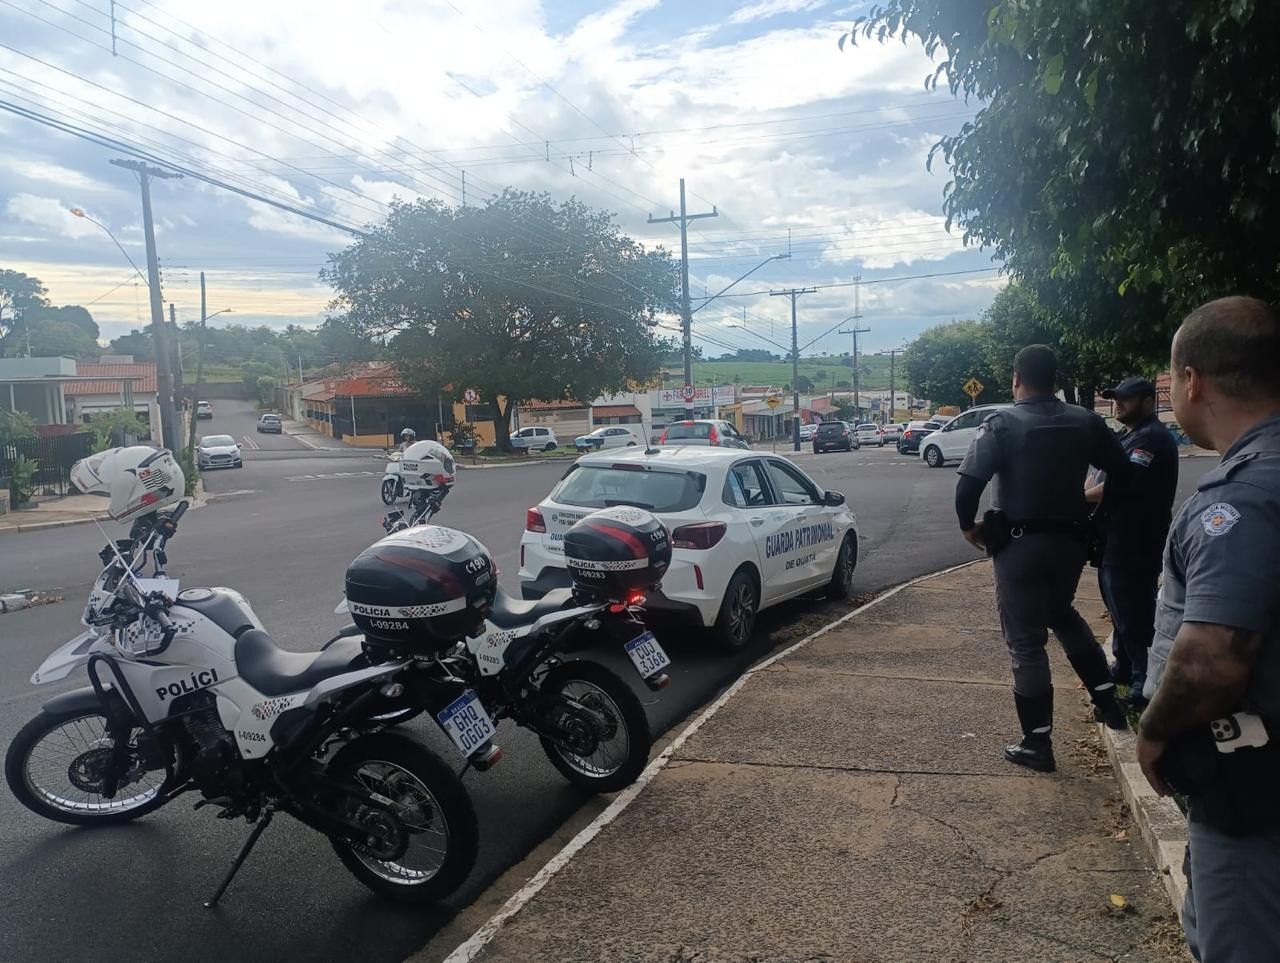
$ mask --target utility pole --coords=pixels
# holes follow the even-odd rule
[[[197,418],[197,407],[203,375],[203,352],[207,314],[205,275],[201,270],[200,275],[200,324],[198,332],[196,378],[192,391],[189,430],[188,451],[194,452]],[[194,462],[194,453],[192,457]]]
[[[851,334],[853,341],[853,373],[854,407],[860,418],[860,373],[858,335],[864,333],[869,333],[870,327],[856,328],[857,321],[861,320],[859,305],[860,285],[861,275],[854,277],[854,293],[855,299],[854,314],[845,320],[855,322],[855,327],[847,330],[843,329],[839,330],[838,334]]]
[[[715,205],[711,213],[687,214],[686,202],[685,180],[681,178],[679,183],[680,187],[680,213],[678,218],[673,211],[665,218],[648,217],[648,224],[669,223],[678,223],[680,228],[681,252],[681,304],[685,394],[685,420],[691,420],[693,416],[693,398],[689,391],[693,384],[692,370],[691,315],[689,288],[687,225],[690,221],[719,216]]]
[[[799,289],[792,289],[770,292],[770,296],[788,296],[791,301],[791,321],[793,378],[792,382],[793,390],[793,426],[792,431],[794,451],[800,451],[800,422],[799,409],[798,362],[799,356],[796,300],[800,295],[816,292],[816,288],[811,287]]]
[[[891,362],[889,407],[884,424],[890,423],[893,419],[896,406],[896,357],[897,349],[891,349],[890,354]]]
[[[176,307],[173,302],[169,302],[170,324],[170,330],[173,335],[176,349],[176,367],[171,357],[171,369],[174,386],[175,404],[180,411],[184,385],[183,370],[183,362],[181,338],[176,319]]]
[[[141,194],[153,334],[157,364],[162,444],[172,449],[176,441],[173,387],[170,370],[168,348],[163,312],[150,192],[150,178],[175,179],[183,176],[137,161],[112,159],[109,164],[134,171],[139,178]]]

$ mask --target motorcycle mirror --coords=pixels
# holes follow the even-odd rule
[[[349,607],[345,596],[334,610],[334,614],[349,614]]]

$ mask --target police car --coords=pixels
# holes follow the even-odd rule
[[[579,458],[542,503],[529,509],[521,542],[519,577],[524,598],[539,598],[552,589],[570,584],[564,564],[563,539],[570,526],[591,512],[617,505],[633,505],[652,511],[671,531],[673,558],[660,590],[649,594],[645,610],[654,621],[673,621],[710,628],[716,641],[727,650],[739,649],[750,639],[757,611],[821,588],[840,598],[849,595],[858,555],[857,522],[842,493],[824,491],[790,460],[763,452],[692,446],[601,451]]]

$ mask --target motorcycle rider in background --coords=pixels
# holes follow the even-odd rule
[[[400,436],[402,440],[398,450],[402,453],[416,441],[416,432],[411,428],[406,427],[401,431]]]

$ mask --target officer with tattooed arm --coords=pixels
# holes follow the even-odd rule
[[[961,465],[955,496],[956,513],[966,540],[992,555],[1001,625],[1012,660],[1014,700],[1024,739],[1004,749],[1007,761],[1039,771],[1055,771],[1052,747],[1053,687],[1047,650],[1048,631],[1052,628],[1075,671],[1090,692],[1096,718],[1114,729],[1128,728],[1103,650],[1073,603],[1087,555],[1089,509],[1083,486],[1091,464],[1104,470],[1112,482],[1127,483],[1128,461],[1121,444],[1099,416],[1081,407],[1066,404],[1055,396],[1056,357],[1046,345],[1030,345],[1019,351],[1014,361],[1014,405],[986,417]],[[994,477],[993,509],[975,523],[981,493]]]
[[[1195,444],[1222,453],[1221,463],[1205,475],[1174,521],[1164,555],[1164,580],[1159,599],[1145,695],[1152,700],[1140,720],[1136,752],[1144,774],[1158,793],[1174,789],[1188,797],[1189,839],[1186,864],[1189,886],[1181,917],[1192,953],[1205,963],[1272,963],[1280,959],[1280,643],[1280,316],[1256,298],[1230,297],[1207,303],[1188,316],[1174,337],[1171,354],[1172,404],[1179,422]]]

